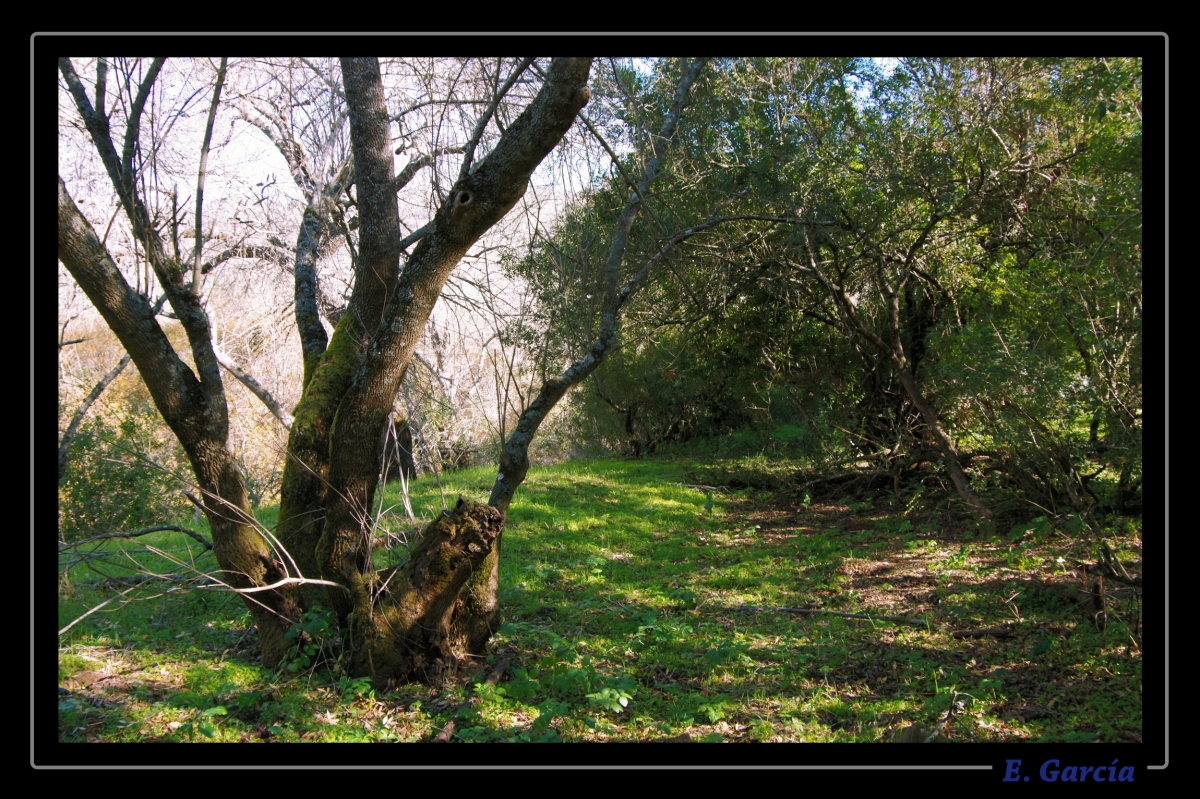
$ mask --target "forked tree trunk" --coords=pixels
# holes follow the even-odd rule
[[[335,609],[358,673],[384,679],[422,676],[482,647],[495,627],[493,551],[504,517],[494,509],[466,503],[433,524],[405,568],[381,577],[371,565],[369,510],[379,471],[376,446],[406,365],[448,275],[468,249],[519,201],[535,168],[560,141],[589,97],[586,83],[592,59],[554,59],[543,88],[479,164],[464,164],[459,179],[400,275],[401,248],[390,124],[377,60],[342,59],[354,160],[354,180],[361,225],[355,291],[327,347],[313,329],[310,265],[317,241],[309,214],[297,248],[297,314],[305,342],[304,392],[292,425],[281,496],[280,521],[275,550],[255,528],[243,482],[227,444],[228,412],[209,324],[197,287],[185,283],[182,265],[166,253],[137,192],[139,182],[134,161],[141,114],[164,59],[153,61],[129,111],[123,161],[111,141],[107,116],[94,109],[69,60],[60,59],[60,68],[139,241],[189,339],[195,371],[181,360],[159,326],[146,300],[132,291],[59,179],[59,256],[116,333],[144,378],[160,412],[187,452],[203,496],[224,581],[242,593],[260,633],[264,666],[275,667],[288,650],[287,627],[318,603]],[[296,590],[297,578],[325,578],[328,591],[310,583]],[[498,94],[512,87],[528,60]]]
[[[378,63],[372,59],[343,59],[360,226],[358,273],[349,308],[316,365],[296,411],[282,491],[279,537],[301,549],[309,570],[340,585],[325,592],[323,601],[306,593],[304,602],[333,608],[351,654],[352,673],[371,677],[379,685],[396,680],[427,679],[480,653],[500,621],[495,596],[495,545],[504,521],[501,511],[464,501],[450,514],[431,523],[404,567],[380,574],[371,565],[371,507],[380,472],[378,445],[406,367],[445,280],[468,249],[519,201],[533,171],[563,136],[590,95],[586,87],[591,59],[554,59],[540,94],[508,127],[486,158],[462,174],[402,270],[393,155]]]
[[[61,58],[58,65],[137,239],[188,339],[194,368],[182,361],[156,320],[156,310],[128,284],[88,220],[79,212],[60,175],[58,195],[58,255],[123,345],[145,381],[156,407],[188,455],[204,505],[223,582],[237,590],[254,589],[254,594],[242,594],[258,630],[264,662],[273,667],[289,646],[286,635],[289,624],[299,618],[299,597],[285,567],[256,527],[244,483],[228,445],[228,409],[208,317],[196,286],[184,282],[183,264],[169,256],[138,192],[139,178],[134,158],[143,110],[165,59],[154,59],[142,80],[128,112],[123,157],[119,156],[111,138],[108,118],[103,112],[104,91],[97,90],[97,107],[93,106],[69,58]],[[212,99],[214,108],[219,98],[220,81]]]
[[[58,200],[58,256],[114,331],[144,378],[157,408],[184,448],[200,490],[212,534],[213,551],[222,570],[221,580],[236,589],[256,588],[277,583],[288,575],[255,526],[243,480],[227,445],[228,417],[215,357],[205,362],[202,346],[207,339],[195,334],[194,360],[201,362],[200,378],[179,358],[157,322],[155,309],[129,286],[88,222],[71,199],[60,176]],[[290,621],[298,619],[300,611],[295,587],[286,585],[274,590],[258,591],[246,602],[259,633],[264,662],[274,665],[290,645],[284,636]],[[208,323],[191,292],[163,280],[176,311],[196,328]]]
[[[547,380],[520,418],[502,451],[499,473],[487,506],[465,501],[427,527],[405,565],[389,573],[373,576],[353,597],[354,609],[347,620],[355,644],[354,671],[369,675],[378,686],[386,681],[416,678],[430,680],[438,673],[480,657],[501,620],[498,598],[500,538],[511,499],[529,471],[528,448],[545,416],[571,388],[594,372],[614,344],[620,309],[667,249],[650,259],[623,288],[617,280],[629,230],[639,210],[642,194],[661,169],[664,148],[674,134],[686,97],[705,60],[697,59],[684,73],[640,184],[632,193],[613,235],[606,270],[607,289],[600,335],[587,352],[560,375]],[[700,226],[678,235],[667,247],[700,231]],[[326,522],[325,538],[330,536],[333,520]],[[338,563],[336,553],[329,560]]]

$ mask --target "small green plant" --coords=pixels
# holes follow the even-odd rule
[[[704,653],[704,657],[707,662],[713,666],[723,663],[730,659],[737,651],[734,645],[727,641],[721,641],[718,646],[709,649]]]
[[[285,635],[286,639],[295,642],[294,647],[285,654],[280,663],[280,670],[293,674],[310,669],[315,663],[317,658],[326,642],[330,629],[330,616],[319,605],[303,613],[300,622],[291,626]]]
[[[591,704],[602,709],[607,709],[619,713],[627,707],[631,698],[630,694],[622,689],[610,686],[606,686],[595,692],[587,694],[586,697]]]
[[[925,491],[923,485],[911,494],[906,501],[905,506],[905,515],[911,514],[920,507]]]
[[[675,602],[678,606],[687,608],[695,606],[695,594],[690,590],[682,588],[676,588],[669,593],[669,598]],[[690,632],[690,628],[687,630]]]
[[[179,731],[187,735],[189,740],[193,740],[196,732],[207,738],[215,737],[217,731],[213,720],[218,716],[228,715],[228,709],[223,706],[214,706],[203,711],[198,718],[187,722],[179,727]]]
[[[1005,562],[1008,567],[1014,570],[1026,572],[1035,570],[1041,566],[1044,561],[1041,557],[1031,554],[1022,548],[1010,547],[1005,554]]]
[[[773,726],[767,719],[756,719],[751,725],[750,736],[753,740],[761,742],[768,742],[773,740],[776,734]]]
[[[1024,540],[1028,537],[1039,543],[1045,540],[1053,530],[1052,526],[1046,516],[1039,516],[1028,522],[1015,525],[1010,529],[1007,535],[1008,540],[1015,543]]]
[[[344,698],[351,699],[365,696],[373,700],[374,694],[370,678],[366,677],[353,678],[343,675],[339,677],[338,684],[339,690]]]
[[[958,552],[934,563],[934,567],[939,571],[956,570],[964,569],[968,558],[974,551],[974,547],[968,543],[960,547]]]
[[[700,716],[706,719],[709,724],[715,724],[726,716],[727,711],[732,709],[727,697],[723,696],[719,696],[701,703],[697,706],[696,715]]]
[[[530,727],[530,734],[538,737],[531,739],[537,742],[561,742],[561,737],[557,731],[549,726],[557,718],[565,716],[569,713],[570,709],[566,703],[550,699],[543,702],[537,706],[539,714]]]

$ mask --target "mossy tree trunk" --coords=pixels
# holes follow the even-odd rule
[[[359,250],[351,304],[315,366],[295,414],[283,484],[280,517],[280,540],[304,554],[294,559],[303,570],[341,586],[305,593],[305,606],[321,605],[334,610],[350,650],[354,671],[379,681],[430,678],[434,671],[481,652],[499,620],[491,577],[503,515],[485,506],[462,502],[450,517],[434,520],[404,568],[381,575],[371,566],[371,509],[380,473],[378,446],[407,364],[446,279],[466,251],[518,202],[536,165],[558,144],[589,96],[586,85],[591,59],[554,59],[542,89],[481,162],[465,167],[401,271],[401,244],[389,123],[377,60],[342,59],[342,69],[349,115],[359,222]]]
[[[318,556],[326,569],[324,575],[350,587],[339,608],[354,645],[354,672],[369,674],[378,685],[390,680],[425,679],[484,654],[485,647],[501,619],[498,597],[499,544],[509,504],[529,469],[528,448],[545,416],[570,389],[596,370],[615,342],[620,309],[671,247],[717,222],[680,232],[622,283],[620,271],[629,231],[640,210],[645,192],[662,167],[665,147],[673,137],[689,91],[706,61],[698,58],[686,67],[640,182],[631,189],[626,207],[613,231],[605,273],[607,287],[598,340],[560,376],[548,379],[521,417],[503,449],[499,473],[487,506],[464,501],[428,526],[404,566],[380,575],[363,566],[370,553],[359,521],[367,512],[378,471],[378,460],[367,461],[360,446],[332,453],[329,483],[337,488],[338,501],[330,501]],[[518,134],[523,118],[511,126],[497,148],[473,173],[464,169],[450,201],[401,274],[394,306],[414,308],[422,325],[437,295],[422,299],[410,281],[421,274],[413,266],[428,258],[429,272],[440,286],[448,272],[436,262],[462,254],[462,231],[484,230],[480,222],[506,210],[520,196],[495,177],[514,159],[504,148],[509,135]],[[355,380],[339,408],[334,441],[354,441],[358,430],[379,430],[399,379],[380,368],[361,381]],[[384,354],[382,363],[407,365],[418,330],[385,328],[370,348]],[[586,96],[586,89],[565,86],[557,92],[576,113]],[[555,61],[547,84],[557,83],[556,76],[574,69],[586,77],[586,65]],[[365,497],[365,505],[345,498]],[[400,318],[413,319],[411,310]]]
[[[495,546],[504,522],[497,509],[460,499],[454,510],[443,513],[425,529],[402,566],[383,572],[367,574],[364,587],[367,601],[356,606],[345,623],[355,642],[351,668],[353,673],[367,675],[380,687],[393,680],[420,679],[430,681],[445,672],[482,655],[499,619],[497,607],[490,613],[483,610],[494,593],[488,583],[492,562],[496,560]]]

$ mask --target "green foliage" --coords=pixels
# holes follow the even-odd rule
[[[1087,526],[1095,513],[1137,513],[1141,503],[1141,63],[1135,59],[899,59],[890,74],[866,59],[722,59],[696,90],[649,203],[657,224],[631,232],[627,270],[657,251],[666,232],[696,225],[720,205],[722,213],[797,215],[820,224],[762,226],[738,221],[681,246],[669,268],[660,270],[627,305],[620,348],[571,402],[581,447],[641,456],[657,451],[682,454],[802,456],[825,468],[867,457],[887,465],[941,462],[922,430],[926,422],[899,376],[889,342],[897,342],[915,386],[967,461],[975,491],[992,491],[994,500],[1073,515]],[[607,237],[627,188],[614,176],[569,210],[552,236],[512,269],[542,289],[541,310],[553,353],[581,352],[595,336]],[[613,117],[660,108],[672,63],[664,60]]]
[[[329,645],[332,619],[329,613],[318,606],[303,613],[299,622],[291,626],[285,634],[286,639],[294,642],[293,647],[281,659],[279,670],[294,674],[309,670],[315,666],[323,649]],[[363,680],[355,680],[341,685],[342,692],[360,693],[363,686]],[[365,685],[369,691],[369,679]]]
[[[171,435],[165,431],[157,411],[147,402],[136,402],[128,407],[124,416],[116,424],[99,415],[92,415],[83,422],[69,446],[68,466],[59,488],[59,533],[66,541],[97,532],[133,529],[176,520],[190,507],[182,494],[182,487],[172,473],[186,472],[181,450]]]
[[[629,707],[637,688],[632,679],[625,674],[605,675],[598,672],[590,655],[580,655],[577,649],[558,638],[554,651],[541,659],[536,668],[516,667],[511,670],[512,681],[498,686],[478,684],[473,688],[480,707],[471,713],[481,718],[491,712],[502,712],[512,706],[536,707],[538,715],[527,731],[517,731],[513,740],[547,742],[561,741],[559,732],[549,726],[557,718],[561,723],[577,723],[594,730],[598,723],[594,713],[606,711],[621,714]]]
[[[1039,516],[1027,523],[1014,525],[1007,534],[1008,541],[1018,542],[1031,535],[1035,541],[1041,542],[1053,530],[1046,516]]]
[[[701,703],[696,708],[696,714],[704,719],[710,724],[714,724],[726,717],[727,712],[732,708],[728,701],[727,697],[721,696]]]
[[[228,710],[223,706],[215,706],[202,711],[197,718],[187,722],[177,730],[186,735],[190,741],[194,739],[195,732],[207,738],[213,738],[217,733],[215,722],[216,717],[228,715]]]

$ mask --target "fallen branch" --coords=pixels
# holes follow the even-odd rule
[[[61,636],[79,622],[98,611],[110,602],[125,596],[127,594],[139,587],[135,585],[95,606],[58,631],[58,636]]]
[[[1112,567],[1105,563],[1101,562],[1091,564],[1085,564],[1084,566],[1089,573],[1098,574],[1105,578],[1121,584],[1136,587],[1142,587],[1142,577],[1130,577],[1117,573]]]
[[[322,585],[340,588],[345,591],[350,591],[345,586],[339,583],[322,579],[298,577],[286,577],[271,584],[246,588],[236,588],[218,580],[216,583],[196,586],[200,589],[207,589],[211,588],[226,589],[239,594],[249,594],[273,590],[286,585]]]
[[[741,608],[752,610],[770,610],[781,612],[809,615],[825,614],[839,617],[864,620],[894,622],[929,628],[931,626],[928,621],[899,616],[875,616],[863,613],[852,613],[821,609],[790,608],[786,607],[768,606],[742,605]]]
[[[832,482],[844,479],[868,477],[891,476],[892,472],[886,469],[861,469],[855,468],[843,472],[813,477],[805,480],[796,486],[796,490],[807,488],[821,483]]]
[[[155,532],[166,531],[182,532],[196,540],[208,550],[212,550],[214,545],[194,530],[176,525],[157,525],[130,532],[123,532],[119,531],[103,534],[64,544],[60,544],[59,553],[95,541],[110,539],[129,539]]]
[[[433,743],[446,743],[450,741],[455,728],[455,724],[454,720],[450,720],[446,724],[431,741]]]
[[[1090,572],[1100,574],[1115,582],[1136,587],[1141,587],[1142,583],[1141,577],[1131,577],[1120,560],[1116,558],[1107,542],[1102,542],[1101,546],[1102,562],[1087,567]]]
[[[952,637],[958,639],[990,637],[999,638],[1005,638],[1011,636],[1013,632],[1012,628],[991,628],[956,632],[952,633]]]

